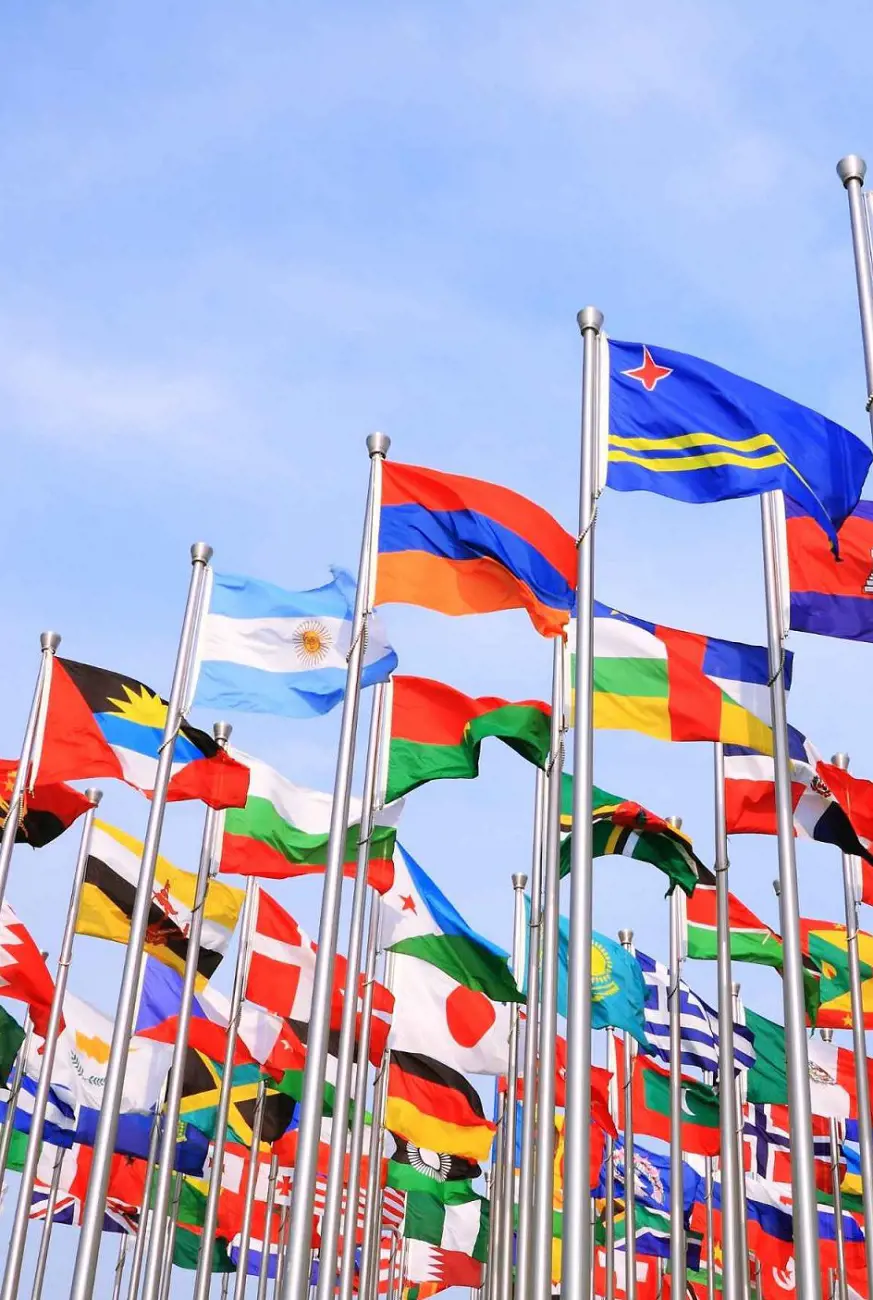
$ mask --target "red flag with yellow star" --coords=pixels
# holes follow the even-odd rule
[[[40,783],[30,792],[25,794],[16,832],[16,843],[28,843],[34,848],[43,847],[58,837],[92,805],[85,795],[64,783],[48,784]],[[0,760],[0,832],[5,824],[18,766],[17,760]]]

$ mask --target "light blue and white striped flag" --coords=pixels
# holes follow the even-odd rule
[[[719,1046],[718,1013],[680,981],[681,1064],[717,1075]],[[665,966],[637,950],[636,955],[646,986],[646,999],[644,1011],[646,1036],[649,1042],[648,1053],[670,1063],[668,991],[669,974]],[[734,1072],[751,1069],[756,1059],[753,1033],[743,1025],[734,1024]]]
[[[321,588],[302,592],[287,592],[271,584],[248,578],[214,573],[208,611],[203,620],[198,649],[197,682],[193,704],[221,711],[241,711],[303,718],[326,714],[342,700],[345,689],[355,593],[355,580],[343,569],[332,568],[333,580]],[[386,680],[397,666],[397,656],[387,641],[378,619],[368,618],[367,646],[362,677],[364,687]]]

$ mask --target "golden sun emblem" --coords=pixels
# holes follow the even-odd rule
[[[324,662],[331,648],[332,642],[328,629],[320,620],[310,619],[300,624],[293,634],[292,639],[296,653],[300,662],[308,666],[316,666]]]
[[[613,995],[620,990],[613,976],[613,965],[611,957],[605,946],[594,940],[592,944],[591,959],[592,963],[591,974],[591,988],[594,1001],[599,1001]]]
[[[167,705],[161,698],[140,684],[139,691],[132,690],[126,683],[121,683],[121,687],[127,697],[123,700],[108,698],[107,703],[114,707],[113,711],[116,716],[120,716],[138,724],[162,730],[166,721]]]

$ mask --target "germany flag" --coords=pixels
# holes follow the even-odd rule
[[[403,1136],[416,1145],[431,1151],[462,1156],[472,1161],[487,1160],[497,1126],[486,1118],[478,1092],[461,1073],[423,1055],[393,1051],[390,1057],[385,1127]]]
[[[28,843],[34,848],[43,847],[57,838],[91,807],[89,800],[80,792],[65,783],[47,784],[39,783],[31,793],[25,795],[23,809],[19,816],[16,843]],[[18,766],[17,760],[0,760],[0,832],[5,825]]]

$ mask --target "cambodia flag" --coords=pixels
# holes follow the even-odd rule
[[[873,502],[861,501],[839,530],[839,560],[834,556],[829,538],[820,526],[787,497],[785,501],[791,594],[790,607],[790,624],[792,629],[822,635],[873,642]]]

